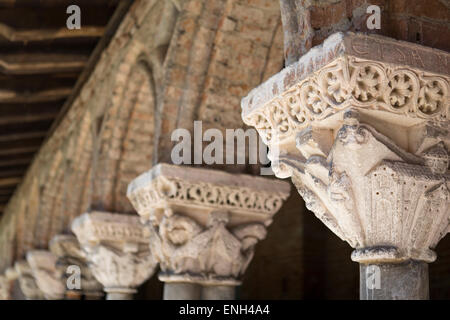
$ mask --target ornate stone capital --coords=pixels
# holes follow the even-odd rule
[[[273,216],[280,208],[283,202],[289,195],[290,187],[287,183],[269,179],[244,175],[233,175],[220,171],[163,164],[159,164],[133,181],[128,188],[127,196],[137,211],[148,224],[151,235],[150,245],[155,256],[159,262],[161,270],[160,279],[166,282],[191,282],[205,284],[238,285],[240,277],[245,271],[253,256],[254,247],[258,241],[266,237],[266,227],[271,224]]]
[[[0,300],[9,300],[10,298],[10,282],[8,278],[4,275],[0,275]]]
[[[56,267],[56,257],[51,252],[43,250],[34,250],[28,252],[26,257],[37,285],[44,294],[45,298],[51,300],[63,300],[65,293],[65,284],[61,280],[61,273]]]
[[[19,282],[20,288],[24,296],[29,300],[40,300],[44,299],[44,295],[38,286],[32,272],[31,268],[26,260],[20,260],[15,263],[15,269],[17,273]]]
[[[11,300],[13,299],[12,292],[12,288],[15,280],[16,281],[17,280],[19,276],[14,266],[7,268],[4,274],[0,276],[0,300]]]
[[[83,214],[74,220],[72,224],[72,230],[77,237],[81,247],[85,254],[90,268],[93,274],[104,287],[105,292],[120,293],[132,293],[136,292],[136,288],[153,274],[156,263],[149,249],[149,231],[139,221],[139,217],[122,214],[117,214],[102,212],[92,212]]]
[[[435,253],[431,250],[448,231],[450,222],[449,201],[449,151],[450,145],[449,111],[450,53],[379,36],[340,33],[331,36],[319,47],[314,48],[299,60],[251,92],[242,102],[242,117],[246,124],[255,126],[269,147],[274,172],[281,178],[291,177],[309,209],[342,239],[356,249],[351,256],[353,260],[364,263],[401,261],[411,259],[429,262],[436,260]]]
[[[356,108],[365,114],[376,116],[389,123],[395,124],[400,121],[405,125],[413,126],[426,120],[443,125],[448,124],[449,116],[449,98],[450,54],[439,50],[375,35],[365,35],[350,33],[337,33],[325,40],[323,44],[312,49],[297,62],[291,65],[252,91],[242,101],[242,117],[245,123],[255,127],[268,145],[288,143],[293,140],[297,132],[324,121],[322,126],[331,127],[336,120],[342,120],[343,111],[349,108]]]
[[[74,235],[60,234],[53,237],[49,244],[49,249],[56,257],[56,267],[61,275],[61,280],[65,285],[70,279],[71,273],[68,272],[71,266],[75,266],[78,267],[81,273],[80,290],[74,289],[69,289],[90,296],[94,295],[101,296],[102,294],[103,286],[96,280],[87,264],[85,253],[82,250],[77,239]]]

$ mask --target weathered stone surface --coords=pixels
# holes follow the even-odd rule
[[[72,224],[72,229],[85,253],[89,266],[94,276],[104,287],[105,292],[113,294],[111,298],[128,296],[136,292],[136,288],[153,274],[156,263],[149,249],[149,231],[139,221],[138,216],[125,215],[94,211],[90,213],[86,213],[75,219]]]
[[[235,299],[235,294],[236,288],[233,286],[207,286],[207,285],[202,287],[202,300],[231,300]]]
[[[298,60],[302,55],[305,52],[310,48],[311,43],[311,39],[314,33],[312,28],[318,25],[310,23],[312,22],[310,13],[306,9],[299,1],[285,0],[280,0],[280,5],[284,36],[284,53],[286,65],[290,65]],[[330,19],[328,15],[326,19]],[[312,21],[318,20],[317,18]]]
[[[43,250],[34,250],[27,253],[27,261],[31,269],[33,275],[39,288],[44,294],[45,298],[49,300],[60,300],[64,298],[66,286],[64,282],[62,282],[62,276],[60,271],[56,267],[56,257],[51,252]]]
[[[256,127],[267,143],[271,139],[267,136],[274,127],[281,142],[295,130],[307,127],[312,121],[325,119],[351,106],[363,109],[368,112],[374,110],[387,111],[386,117],[398,114],[413,118],[443,121],[449,119],[448,99],[450,69],[441,67],[450,63],[450,54],[442,51],[374,35],[365,35],[349,33],[337,33],[326,39],[322,45],[312,49],[298,61],[271,78],[256,89],[252,90],[242,101],[242,116],[245,122]],[[276,118],[268,117],[265,112],[278,114]]]
[[[40,300],[44,299],[44,295],[37,285],[31,269],[27,261],[25,260],[20,260],[15,263],[15,269],[17,273],[19,282],[20,288],[24,296],[29,300]]]
[[[86,255],[80,247],[78,240],[74,235],[61,234],[53,237],[49,244],[49,249],[56,257],[56,267],[61,275],[61,281],[66,284],[70,275],[67,271],[69,266],[76,266],[80,268],[81,274],[80,290],[73,289],[71,295],[82,294],[89,296],[101,296],[102,294],[103,286],[96,280],[87,264]]]
[[[409,261],[397,264],[378,264],[374,265],[360,264],[360,298],[363,300],[424,300],[429,299],[429,291],[428,264],[424,262]]]
[[[327,39],[322,46],[313,49],[299,60],[251,92],[242,102],[242,117],[247,124],[255,126],[269,147],[273,170],[281,178],[291,177],[308,208],[337,235],[355,248],[352,259],[361,263],[400,263],[411,259],[426,262],[433,262],[437,258],[432,249],[447,232],[450,224],[449,159],[450,138],[449,131],[449,87],[450,71],[440,66],[450,60],[450,54],[436,50],[380,37],[351,34],[336,34]]]
[[[289,184],[267,179],[242,175],[234,175],[219,171],[160,164],[134,180],[128,187],[128,197],[142,218],[146,221],[151,234],[150,246],[161,267],[160,279],[167,282],[190,282],[214,285],[236,285],[240,283],[238,279],[245,271],[253,256],[254,245],[266,237],[266,228],[271,222],[273,217],[289,194]]]
[[[9,300],[10,298],[10,282],[8,278],[4,275],[0,275],[0,300]]]
[[[449,61],[450,54],[431,49],[374,36],[335,34],[320,47],[312,50],[298,62],[255,89],[242,102],[244,122],[255,126],[271,148],[272,165],[279,177],[291,177],[308,206],[329,228],[355,248],[374,247],[373,251],[356,250],[352,258],[359,261],[374,259],[400,260],[410,258],[431,262],[436,258],[431,250],[446,233],[449,224],[448,151],[450,144],[448,131],[449,99],[448,69],[436,74],[440,61]],[[400,54],[410,52],[409,60]],[[368,54],[372,60],[360,59]],[[280,88],[276,93],[267,88]]]

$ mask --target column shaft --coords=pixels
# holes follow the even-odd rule
[[[116,292],[108,292],[106,298],[106,300],[133,300],[133,295],[132,293]]]
[[[165,282],[164,287],[163,300],[200,300],[201,296],[201,286],[197,284],[189,283],[169,283]]]
[[[221,285],[216,286],[210,285],[212,286],[203,286],[201,299],[204,300],[234,300],[235,298],[235,286],[219,286]]]
[[[404,263],[388,264],[360,264],[360,300],[425,300],[429,299],[428,264],[424,262],[410,261]]]

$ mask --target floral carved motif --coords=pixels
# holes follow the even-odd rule
[[[269,192],[269,190],[259,190],[255,188],[214,183],[203,181],[192,181],[178,178],[175,176],[161,176],[151,180],[150,184],[140,185],[140,181],[147,176],[143,175],[130,184],[128,191],[128,197],[138,212],[147,212],[157,203],[169,202],[204,206],[213,209],[220,209],[239,210],[258,213],[272,215],[279,210],[283,202],[286,198],[286,193],[281,190],[281,192]]]
[[[271,146],[274,133],[281,142],[295,132],[304,129],[314,122],[322,120],[348,107],[385,111],[412,118],[431,119],[438,121],[446,121],[449,117],[449,81],[444,77],[421,71],[374,62],[352,57],[340,57],[316,73],[311,75],[270,101],[262,108],[243,115],[244,122],[256,128],[265,142]]]

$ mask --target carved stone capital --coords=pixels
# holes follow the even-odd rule
[[[17,270],[16,271],[15,266],[11,266],[6,269],[5,274],[6,278],[10,281],[14,281],[18,279],[19,276]]]
[[[65,295],[65,284],[61,280],[61,273],[56,267],[56,257],[51,252],[43,250],[34,250],[28,252],[26,257],[37,285],[44,294],[45,298],[49,300],[62,300]]]
[[[136,179],[129,185],[127,195],[136,210],[147,224],[151,235],[150,246],[161,267],[160,280],[167,282],[189,282],[205,284],[238,285],[240,277],[245,271],[253,256],[255,244],[266,237],[266,227],[271,224],[273,216],[280,208],[283,202],[289,195],[290,187],[287,183],[269,179],[244,175],[233,175],[221,171],[161,164]]]
[[[242,117],[246,124],[255,126],[269,147],[274,172],[281,178],[291,177],[310,210],[336,234],[356,249],[351,256],[353,260],[364,263],[387,262],[399,262],[410,259],[428,262],[434,261],[436,256],[432,249],[449,230],[450,219],[449,204],[449,151],[450,145],[449,114],[450,53],[379,36],[339,33],[331,36],[319,47],[314,48],[299,60],[251,92],[242,102]]]
[[[321,122],[326,129],[342,119],[343,112],[349,108],[357,108],[362,113],[377,117],[388,123],[395,124],[399,121],[405,125],[413,126],[427,120],[438,122],[443,126],[448,125],[449,115],[448,103],[449,99],[450,54],[439,50],[375,35],[365,35],[350,33],[336,33],[325,40],[323,44],[312,49],[295,63],[286,68],[252,91],[242,101],[242,117],[245,123],[256,128],[265,142],[270,146],[292,142],[299,131]]]
[[[15,263],[15,269],[17,273],[18,277],[19,283],[20,288],[24,296],[29,300],[40,300],[44,299],[44,295],[36,283],[34,276],[30,267],[26,260],[20,260]]]
[[[19,276],[14,266],[13,266],[6,269],[4,274],[0,276],[0,300],[11,300],[13,299],[12,292],[13,286],[15,281],[17,280]]]
[[[0,300],[9,300],[10,298],[10,289],[11,291],[10,284],[10,280],[4,275],[0,275]]]
[[[117,214],[102,212],[92,212],[83,214],[74,220],[72,224],[72,231],[75,233],[87,259],[89,267],[96,278],[104,287],[105,292],[127,294],[136,292],[136,288],[153,274],[156,263],[149,249],[149,230],[139,222],[139,217],[121,214]]]
[[[85,254],[81,248],[77,239],[74,235],[61,234],[53,237],[49,244],[49,249],[56,257],[56,267],[59,271],[61,275],[61,279],[64,284],[66,284],[71,281],[73,285],[77,285],[73,281],[71,277],[73,270],[69,269],[74,266],[79,268],[81,273],[80,289],[72,288],[67,288],[74,292],[68,294],[82,293],[86,295],[102,295],[103,287],[96,279],[93,275],[89,267],[88,267]]]

